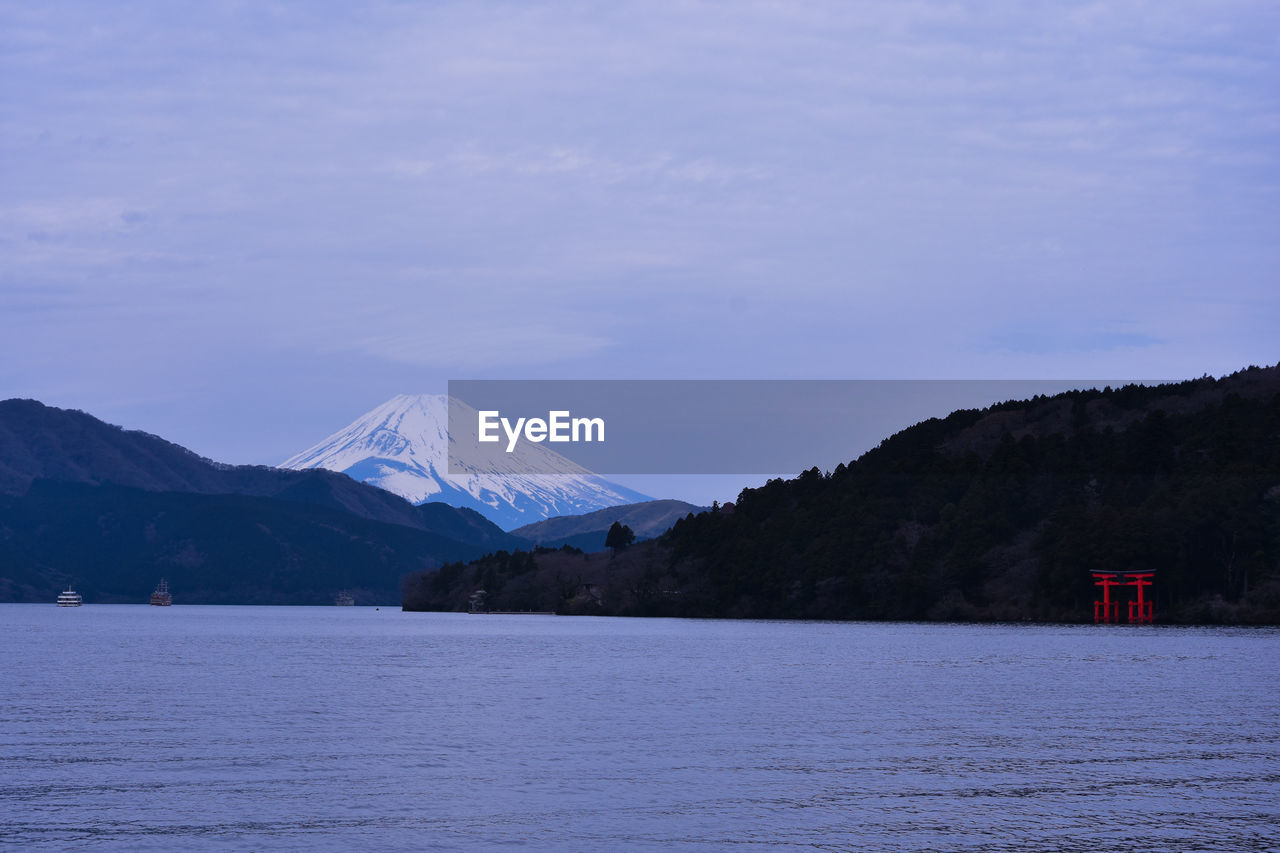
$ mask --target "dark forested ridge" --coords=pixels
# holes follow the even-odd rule
[[[350,588],[360,604],[395,604],[403,576],[447,561],[475,557],[484,549],[414,528],[362,519],[330,508],[260,497],[148,491],[113,485],[98,486],[38,480],[23,497],[0,496],[0,600],[51,602],[63,584],[73,584],[89,603],[143,603],[161,576],[167,578],[177,603],[288,604],[332,604],[335,591]]]
[[[494,548],[511,547],[520,542],[475,512],[437,503],[414,506],[397,495],[357,481],[344,474],[320,469],[292,470],[256,465],[229,465],[208,460],[179,445],[141,431],[126,430],[79,411],[46,406],[35,400],[12,399],[0,401],[0,494],[22,496],[36,479],[92,485],[113,484],[151,491],[205,494],[231,494],[271,498],[326,507],[371,520],[411,527]]]
[[[896,434],[852,463],[744,490],[735,505],[685,518],[661,539],[637,545],[615,558],[557,553],[452,567],[434,578],[420,576],[406,587],[406,608],[451,609],[466,585],[486,584],[492,606],[505,608],[503,595],[520,596],[569,612],[767,618],[930,619],[1076,621],[1092,617],[1091,570],[1154,570],[1157,621],[1280,623],[1280,368],[1270,367],[1168,385],[1073,392],[960,412],[927,421]]]

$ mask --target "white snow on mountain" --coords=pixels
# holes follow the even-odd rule
[[[281,467],[295,469],[322,468],[340,472],[400,495],[415,504],[433,501],[474,509],[507,530],[550,517],[579,514],[618,505],[652,500],[647,496],[607,480],[537,443],[521,442],[503,470],[470,471],[465,474],[448,474],[448,398],[444,395],[399,395],[312,447],[283,462]]]

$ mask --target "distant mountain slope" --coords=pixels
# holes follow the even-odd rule
[[[226,477],[215,463],[156,436],[111,426],[83,412],[46,406],[35,400],[12,399],[0,401],[0,494],[23,494],[35,478],[88,483],[114,482],[152,490],[210,491]]]
[[[37,478],[94,485],[113,484],[153,491],[226,494],[268,497],[332,508],[363,518],[426,530],[492,548],[510,547],[514,541],[494,525],[473,512],[443,505],[415,507],[397,495],[328,471],[294,471],[262,466],[233,466],[213,462],[171,442],[145,432],[125,430],[78,411],[50,407],[33,400],[0,400],[0,494],[22,495]]]
[[[302,470],[321,468],[340,472],[399,495],[414,503],[433,500],[475,510],[505,529],[555,516],[579,514],[611,506],[649,500],[647,496],[599,477],[541,445],[524,442],[511,457],[508,471],[448,474],[448,398],[443,395],[399,395],[320,442],[282,463],[283,468]]]
[[[120,486],[36,480],[24,496],[0,495],[0,601],[52,602],[63,585],[72,583],[88,603],[120,602],[143,603],[160,577],[168,578],[176,603],[331,604],[334,592],[350,588],[359,604],[393,604],[399,600],[401,576],[439,565],[442,561],[474,558],[489,549],[401,525],[362,519],[333,508],[263,497],[150,491]]]
[[[556,517],[517,528],[510,532],[537,545],[554,548],[567,544],[588,552],[604,550],[607,532],[615,520],[631,528],[639,540],[649,539],[664,533],[679,519],[691,513],[696,514],[708,509],[677,500],[656,500],[613,507],[581,515]]]

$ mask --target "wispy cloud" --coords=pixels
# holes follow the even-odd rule
[[[661,152],[639,159],[623,160],[582,149],[555,147],[546,150],[490,152],[476,145],[435,157],[401,158],[392,161],[388,168],[397,175],[414,178],[425,178],[445,172],[471,177],[499,174],[530,176],[573,177],[603,184],[614,184],[627,181],[646,181],[665,180],[695,184],[725,184],[741,181],[761,181],[769,178],[768,170],[750,165],[726,165],[710,157],[683,159]]]
[[[200,374],[210,395],[237,393],[229,351],[293,366],[284,386],[313,388],[301,373],[310,359],[345,359],[395,393],[406,365],[431,377],[472,370],[606,375],[830,375],[980,373],[1030,363],[1118,374],[1141,359],[1147,373],[1212,372],[1272,357],[1274,322],[1280,320],[1273,270],[1280,268],[1280,61],[1274,48],[1280,9],[1265,2],[998,4],[951,2],[673,2],[191,5],[0,2],[0,79],[7,81],[0,119],[0,297],[27,310],[0,314],[0,362],[36,365],[0,376],[39,397],[42,383],[100,393],[109,374],[123,398],[132,371],[152,384]],[[1207,295],[1227,304],[1213,329],[1198,323]],[[79,352],[91,343],[104,374],[92,374]]]
[[[1150,347],[1166,343],[1160,339],[1144,333],[1113,330],[1068,330],[1057,328],[1024,327],[1001,331],[990,336],[989,341],[993,349],[1017,353],[1058,354],[1101,352]]]

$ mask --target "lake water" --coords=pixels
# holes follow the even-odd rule
[[[1280,834],[1280,630],[1138,627],[801,623],[408,614],[391,609],[0,605],[3,671],[0,699],[0,848],[71,850],[774,850],[1278,850]]]

